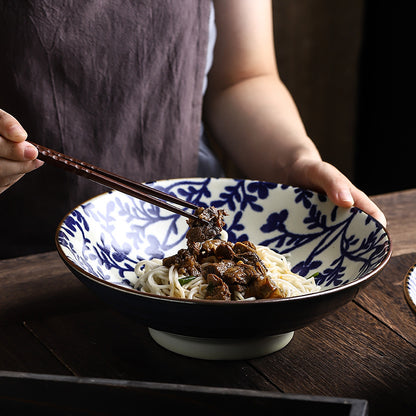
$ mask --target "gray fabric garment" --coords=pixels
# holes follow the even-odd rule
[[[199,148],[198,164],[197,175],[201,177],[220,177],[224,176],[223,168],[209,146],[208,140],[205,133],[204,124],[201,127],[201,134]],[[209,23],[209,35],[205,73],[203,88],[203,94],[206,90],[208,81],[208,73],[211,67],[213,60],[213,55],[216,38],[215,13],[213,4],[211,4],[211,9]]]
[[[131,178],[142,181],[173,177],[195,176],[197,172],[203,84],[206,63],[210,4],[209,0],[40,0],[14,1],[0,0],[0,52],[2,59],[0,70],[0,108],[14,115],[28,131],[31,140]],[[53,249],[54,232],[59,221],[68,210],[105,189],[89,181],[45,165],[36,172],[28,175],[0,196],[0,258]]]

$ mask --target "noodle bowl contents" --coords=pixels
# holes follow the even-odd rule
[[[233,243],[225,241],[223,228],[225,211],[214,207],[198,208],[195,212],[199,219],[188,219],[189,229],[186,234],[187,248],[179,250],[177,254],[161,259],[143,260],[136,265],[135,272],[138,278],[134,287],[141,291],[154,294],[187,299],[234,300],[246,300],[280,298],[290,297],[320,291],[313,277],[307,278],[291,272],[289,263],[286,258],[267,247],[256,245],[248,241]]]

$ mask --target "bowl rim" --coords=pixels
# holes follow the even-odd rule
[[[131,287],[123,286],[102,279],[83,269],[67,257],[62,248],[58,240],[60,231],[64,222],[72,212],[90,201],[108,194],[116,193],[123,194],[115,190],[110,190],[95,195],[74,207],[66,213],[60,221],[55,232],[55,244],[59,255],[63,261],[71,268],[75,270],[80,274],[98,284],[107,287],[136,296],[176,303],[182,303],[211,305],[226,305],[230,304],[235,305],[260,304],[269,303],[281,303],[299,301],[325,296],[360,285],[369,280],[376,275],[386,266],[392,255],[392,242],[390,234],[386,227],[369,214],[359,208],[355,207],[354,208],[371,218],[375,222],[383,229],[387,239],[385,246],[387,251],[385,257],[376,268],[357,279],[342,285],[321,291],[284,298],[264,299],[259,299],[243,301],[227,300],[191,299],[176,298],[168,296],[153,294],[140,291]],[[278,185],[284,185],[285,189],[289,188],[294,189],[303,189],[312,192],[316,195],[322,194],[311,189],[273,182],[250,179],[243,179],[241,180],[256,181],[266,183],[272,183]],[[164,181],[187,180],[198,180],[204,178],[198,177],[193,177],[189,178],[179,178],[165,179],[146,182],[148,184]],[[237,178],[225,177],[223,178],[212,178],[215,179],[235,179]]]

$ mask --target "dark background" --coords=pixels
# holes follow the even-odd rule
[[[294,97],[309,135],[316,143],[324,159],[334,164],[365,192],[371,195],[416,187],[416,178],[414,171],[410,127],[413,103],[409,102],[413,81],[410,75],[414,46],[409,2],[390,2],[371,0],[274,0],[274,12],[276,50],[280,74]]]

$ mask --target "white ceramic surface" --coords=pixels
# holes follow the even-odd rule
[[[149,328],[149,332],[151,336],[159,345],[175,353],[194,358],[209,360],[238,360],[255,358],[267,355],[277,351],[285,347],[291,340],[295,332],[292,332],[262,337],[246,338],[214,338],[192,337],[160,331]]]
[[[413,265],[408,272],[405,279],[404,284],[404,290],[406,299],[413,311],[416,312],[416,265]]]
[[[224,356],[231,360],[230,344],[238,359],[240,349],[245,359],[278,350],[290,341],[293,331],[321,318],[352,299],[359,288],[363,286],[383,268],[391,256],[391,246],[387,231],[374,219],[356,208],[346,209],[337,207],[324,196],[308,190],[277,184],[237,179],[189,178],[154,182],[149,185],[202,206],[212,205],[226,210],[229,214],[225,219],[229,240],[234,242],[247,240],[267,246],[289,256],[293,271],[304,276],[319,272],[315,280],[322,287],[320,292],[287,299],[261,300],[228,304],[221,301],[171,299],[139,292],[132,287],[136,280],[134,268],[138,260],[171,255],[186,246],[185,235],[187,228],[186,218],[117,192],[111,192],[100,195],[74,208],[62,221],[57,230],[56,239],[58,251],[64,261],[77,277],[112,305],[149,327],[153,338],[165,347],[189,356],[191,350],[200,349],[199,355],[206,359]],[[261,317],[254,323],[244,325],[244,319],[251,320],[253,315]]]

